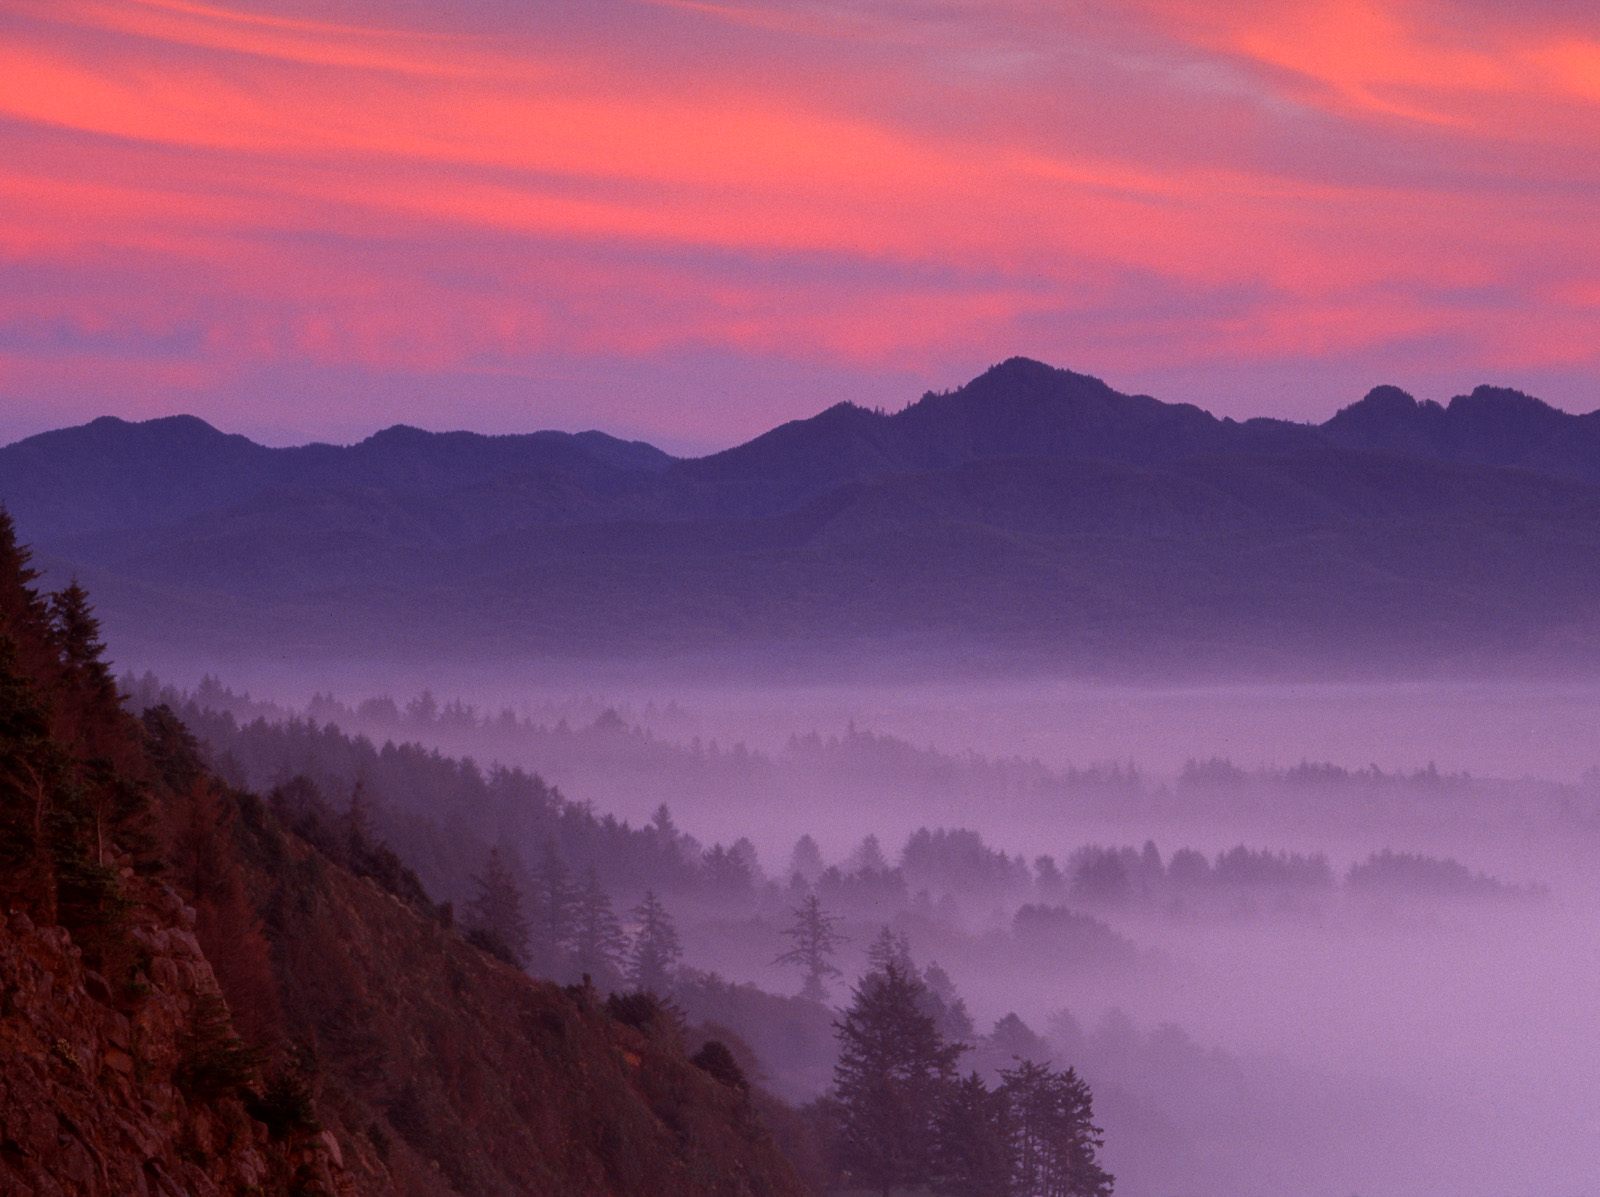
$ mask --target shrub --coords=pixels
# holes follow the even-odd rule
[[[181,1044],[179,1061],[173,1080],[189,1098],[208,1100],[236,1094],[254,1078],[259,1062],[258,1053],[246,1044],[234,1031],[226,1004],[218,994],[202,994],[195,1004],[189,1028]]]
[[[252,1117],[266,1125],[272,1138],[279,1139],[294,1133],[311,1133],[322,1129],[316,1114],[314,1095],[314,1065],[306,1053],[300,1052],[273,1071],[258,1094],[251,1091],[246,1100],[247,1108]]]
[[[682,1027],[682,1013],[668,1001],[649,991],[636,990],[622,994],[611,994],[606,1000],[606,1012],[617,1021],[648,1034],[660,1028],[676,1030]]]
[[[749,1083],[728,1046],[719,1040],[712,1039],[707,1041],[691,1058],[691,1062],[719,1082],[741,1093],[748,1093]]]
[[[467,942],[503,962],[517,968],[521,967],[514,951],[490,930],[476,926],[468,931],[465,938]]]

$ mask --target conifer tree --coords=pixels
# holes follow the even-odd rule
[[[68,729],[71,736],[88,736],[87,748],[104,751],[103,727],[122,715],[112,671],[104,658],[105,646],[100,637],[100,624],[92,611],[86,591],[74,580],[69,586],[51,597],[49,607],[52,636],[66,670],[64,680],[69,696],[68,713],[72,717]]]
[[[1029,1195],[1046,1193],[1054,1180],[1050,1169],[1051,1139],[1054,1128],[1050,1069],[1044,1065],[1030,1060],[1019,1060],[1014,1067],[1001,1071],[1002,1093],[1008,1106],[1013,1134],[1013,1183],[1016,1192]]]
[[[827,1000],[827,979],[840,976],[840,971],[832,962],[836,950],[849,940],[838,931],[839,919],[824,912],[817,897],[810,894],[794,912],[794,921],[784,933],[792,943],[791,948],[776,958],[775,964],[798,966],[805,978],[800,996],[818,1002]]]
[[[574,928],[573,963],[579,973],[587,975],[603,986],[611,985],[619,978],[628,947],[628,940],[616,915],[610,897],[600,883],[596,868],[591,863],[578,896]]]
[[[637,989],[664,997],[668,993],[682,952],[674,922],[653,892],[647,892],[642,903],[631,912],[640,924],[634,938],[628,962],[627,979]]]
[[[902,933],[898,933],[888,926],[884,926],[867,950],[869,970],[873,972],[881,972],[893,965],[905,974],[914,976],[915,970],[911,957],[908,938]]]
[[[749,858],[735,849],[716,844],[704,856],[702,866],[705,879],[709,886],[729,896],[735,896],[747,892],[753,884],[754,877]]]
[[[7,906],[15,899],[24,899],[53,919],[53,894],[42,852],[46,835],[46,819],[62,770],[62,762],[47,738],[46,713],[31,682],[18,671],[14,640],[0,633],[0,898]]]
[[[825,866],[817,841],[809,834],[803,834],[797,841],[792,851],[789,866],[789,875],[791,879],[797,876],[808,884],[814,883],[824,870]]]
[[[347,855],[352,860],[359,860],[369,849],[375,839],[372,827],[372,807],[363,782],[358,779],[353,787],[348,808],[343,819]]]
[[[886,1195],[897,1187],[914,1187],[928,1183],[934,1176],[933,1132],[938,1111],[954,1075],[955,1062],[966,1045],[947,1043],[921,1004],[923,985],[914,976],[892,960],[883,969],[867,974],[855,988],[851,1006],[835,1025],[840,1050],[834,1078],[839,1114],[841,1160],[855,1183]]]
[[[935,1115],[934,1144],[938,1192],[953,1197],[1008,1197],[1026,1192],[1013,1187],[1012,1130],[1008,1103],[1003,1093],[991,1091],[976,1072],[948,1087]]]
[[[1114,1177],[1099,1164],[1098,1153],[1103,1144],[1103,1131],[1093,1123],[1092,1097],[1088,1084],[1071,1068],[1054,1076],[1056,1132],[1053,1137],[1055,1170],[1066,1182],[1059,1190],[1065,1197],[1109,1197],[1113,1190]]]
[[[875,834],[867,834],[851,855],[847,867],[849,872],[856,873],[862,872],[879,873],[887,871],[889,866],[878,838]]]
[[[478,891],[468,904],[468,924],[471,932],[482,939],[486,947],[521,967],[526,965],[529,933],[521,890],[498,848],[492,848],[487,857],[483,874],[473,879]]]
[[[41,624],[46,614],[35,585],[40,575],[31,567],[31,551],[19,542],[13,518],[4,507],[0,505],[0,624],[29,622]]]
[[[1059,1073],[1033,1061],[1020,1060],[1014,1068],[1002,1071],[1002,1094],[1007,1103],[1013,1135],[1013,1183],[1017,1193],[1062,1197],[1110,1197],[1114,1178],[1098,1163],[1098,1149],[1103,1145],[1102,1132],[1093,1124],[1091,1095],[1087,1085],[1071,1068]]]
[[[546,838],[539,863],[532,876],[530,923],[530,965],[539,975],[556,976],[564,974],[574,945],[577,915],[578,895],[566,865],[554,840]]]
[[[967,1042],[974,1036],[975,1027],[964,1000],[957,991],[953,981],[945,970],[936,962],[931,962],[923,971],[922,977],[927,993],[926,1010],[935,1020],[942,1034],[952,1041]]]

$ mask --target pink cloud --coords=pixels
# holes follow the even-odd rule
[[[1600,168],[1590,150],[1600,79],[1600,18],[1542,20],[1419,0],[1061,6],[1038,3],[826,5],[669,2],[570,12],[477,2],[376,29],[331,4],[314,20],[288,5],[158,0],[18,0],[0,54],[0,256],[27,280],[0,299],[0,336],[13,346],[0,391],[40,403],[102,371],[98,393],[140,404],[225,402],[234,379],[308,366],[467,381],[452,392],[470,408],[473,378],[545,375],[542,363],[587,356],[647,363],[692,351],[855,372],[868,392],[879,378],[947,374],[1021,349],[1087,369],[1283,370],[1368,353],[1375,372],[1399,352],[1423,373],[1475,367],[1564,368],[1594,360],[1572,347],[1600,329],[1577,263],[1592,258]],[[364,390],[285,398],[281,423],[379,402]],[[29,330],[123,331],[124,348],[99,357]],[[128,368],[142,338],[168,356],[145,371]],[[1265,408],[1275,388],[1264,385],[1240,410]]]

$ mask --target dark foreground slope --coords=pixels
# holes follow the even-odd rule
[[[740,659],[828,664],[886,654],[903,659],[1049,668],[1472,669],[1508,664],[1600,663],[1600,424],[1510,391],[1483,388],[1440,407],[1382,387],[1320,426],[1218,419],[1195,407],[1121,394],[1096,379],[1013,358],[950,394],[932,394],[891,415],[842,404],[710,457],[684,461],[595,434],[485,437],[391,429],[355,446],[270,450],[183,418],[133,425],[104,420],[0,449],[0,498],[42,527],[41,560],[90,582],[124,651],[173,666],[250,655],[264,637],[288,654],[351,658]]]
[[[690,1063],[672,1020],[649,1013],[620,1022],[591,990],[539,983],[467,944],[397,862],[359,879],[282,828],[264,804],[209,777],[184,729],[163,710],[136,721],[122,710],[99,658],[95,625],[76,592],[45,605],[32,591],[7,520],[0,523],[0,1103],[0,1191],[9,1194],[540,1194],[789,1195],[803,1191],[743,1093]]]

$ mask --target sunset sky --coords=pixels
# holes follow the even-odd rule
[[[391,422],[492,431],[600,427],[685,451],[719,447],[842,399],[893,408],[1018,352],[1225,414],[1322,418],[1380,381],[1442,399],[1486,380],[1520,387],[1574,411],[1600,407],[1600,8],[1590,0],[1441,2],[876,0],[847,4],[719,0],[0,0],[0,441],[107,413],[133,418],[184,411],[273,442],[356,438]]]

